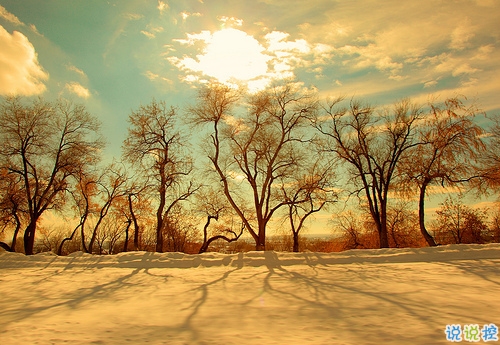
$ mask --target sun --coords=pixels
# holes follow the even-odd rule
[[[240,30],[229,28],[215,32],[208,43],[204,55],[199,56],[199,62],[205,74],[216,78],[223,82],[233,79],[244,81],[248,81],[266,74],[268,68],[267,61],[271,58],[262,52],[265,50],[255,38]]]
[[[268,62],[273,58],[265,53],[265,49],[255,38],[240,30],[232,28],[227,28],[211,33],[206,31],[196,35],[189,35],[187,40],[183,40],[181,43],[192,45],[196,41],[203,41],[205,44],[203,51],[194,58],[186,57],[176,62],[184,69],[199,72],[206,76],[212,77],[223,83],[238,82],[243,82],[249,84],[255,84],[263,81],[267,79],[268,71]]]

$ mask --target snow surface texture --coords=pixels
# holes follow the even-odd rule
[[[456,245],[433,248],[409,249],[355,250],[339,253],[296,253],[254,252],[228,255],[215,253],[197,254],[134,252],[108,256],[94,256],[78,252],[64,258],[42,253],[30,257],[14,253],[0,253],[0,344],[303,344],[451,344],[446,340],[445,329],[447,324],[500,324],[500,244],[484,245]]]

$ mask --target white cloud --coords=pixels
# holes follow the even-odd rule
[[[424,83],[424,88],[430,88],[435,86],[439,83],[438,82],[437,80],[433,80],[425,82]]]
[[[222,22],[224,26],[228,27],[239,26],[239,27],[243,25],[243,20],[238,18],[233,17],[221,16],[222,17],[218,17],[217,19]]]
[[[199,79],[199,78],[193,75],[186,75],[185,80],[185,81],[190,82],[198,81]]]
[[[150,31],[154,33],[159,33],[164,31],[164,28],[161,26],[149,26]]]
[[[469,59],[465,58],[455,57],[449,53],[445,53],[440,55],[437,59],[438,63],[435,68],[436,72],[447,73],[451,72],[452,76],[458,76],[466,74],[471,74],[479,71],[479,69],[472,67],[468,62]]]
[[[20,26],[24,24],[13,14],[7,11],[4,7],[0,5],[0,18],[3,18],[9,22],[15,25]]]
[[[169,7],[168,4],[160,0],[158,0],[158,5],[157,7],[160,12],[160,14],[164,14],[162,13],[170,8]]]
[[[147,37],[151,39],[156,37],[157,36],[153,33],[143,30],[140,32],[145,35]]]
[[[160,26],[155,27],[155,26],[148,25],[148,30],[142,30],[141,33],[145,35],[147,37],[151,39],[156,37],[156,34],[164,31],[164,28]]]
[[[337,47],[330,55],[332,60],[341,67],[340,73],[366,73],[374,69],[380,71],[386,82],[397,88],[404,87],[401,81],[410,79],[413,83],[421,83],[421,80],[431,81],[444,76],[466,77],[485,69],[482,65],[493,58],[492,52],[496,46],[496,38],[500,33],[491,13],[494,9],[477,6],[473,1],[467,1],[459,6],[451,2],[443,2],[423,1],[418,3],[412,3],[389,0],[383,7],[374,2],[363,1],[356,5],[338,4],[326,10],[324,16],[330,20],[300,24],[301,33],[310,42],[317,42]],[[450,61],[442,61],[442,54],[449,54]],[[435,63],[429,64],[431,57],[439,57]],[[325,1],[319,1],[318,7],[325,4]],[[336,32],[337,27],[342,33]],[[397,85],[392,80],[398,80]],[[481,64],[475,60],[482,60]]]
[[[383,48],[375,44],[371,44],[363,46],[354,46],[348,45],[339,49],[339,51],[352,57],[344,62],[347,64],[352,64],[357,69],[366,69],[372,67],[389,74],[393,78],[400,78],[399,74],[403,68],[403,64],[392,59]]]
[[[318,43],[314,45],[313,50],[316,53],[321,54],[325,54],[330,53],[335,49],[331,46],[326,44],[320,43]]]
[[[152,81],[158,78],[159,76],[159,75],[154,73],[150,71],[146,71],[144,74],[148,79]]]
[[[161,81],[162,81],[170,85],[172,85],[175,83],[170,79],[165,77],[161,77]]]
[[[187,39],[175,39],[172,41],[185,45],[193,45],[197,42],[202,41],[206,43],[207,43],[211,40],[211,36],[212,36],[211,32],[207,30],[203,30],[205,31],[202,31],[198,34],[187,34]]]
[[[472,74],[481,70],[478,69],[473,67],[466,63],[461,63],[453,70],[452,75],[455,76],[459,76],[465,74]]]
[[[30,24],[29,27],[31,31],[39,36],[43,36],[38,30],[34,24]]]
[[[80,83],[76,82],[70,82],[72,83],[68,83],[65,85],[65,89],[81,98],[88,99],[91,95],[88,89],[81,85]]]
[[[121,15],[126,19],[132,21],[136,21],[141,19],[144,18],[144,15],[139,14],[135,13],[125,13]]]
[[[198,12],[192,13],[184,11],[182,13],[181,11],[181,16],[184,22],[187,18],[192,17],[201,17],[202,15],[202,14]]]
[[[471,88],[476,86],[477,84],[478,86],[479,79],[477,78],[470,78],[467,80],[463,80],[460,84],[461,87],[467,88]]]
[[[224,118],[224,122],[233,129],[231,130],[236,132],[246,131],[249,127],[245,125],[242,119],[229,115],[225,115]]]
[[[73,65],[70,64],[66,66],[66,67],[68,71],[72,71],[76,73],[82,77],[84,78],[88,78],[87,77],[83,70],[80,69]]]
[[[26,27],[25,23],[21,22],[18,17],[11,13],[7,11],[4,7],[0,5],[0,18],[2,18],[7,21],[17,26]],[[43,35],[39,33],[35,25],[30,23],[27,27],[34,33],[40,36],[44,36]]]
[[[322,65],[329,63],[334,51],[333,47],[327,44],[310,44],[304,39],[289,40],[289,33],[278,31],[273,31],[265,35],[262,44],[252,36],[241,30],[233,28],[227,28],[212,33],[207,30],[192,34],[187,34],[185,39],[173,39],[177,43],[198,48],[199,55],[186,55],[182,57],[172,56],[167,57],[168,61],[185,72],[195,72],[218,80],[229,85],[236,82],[245,84],[252,92],[265,88],[272,80],[290,78],[294,78],[296,69],[300,67],[307,67],[321,79]],[[225,17],[220,20],[227,23],[238,19]],[[185,77],[180,78],[186,82]]]
[[[12,35],[8,32],[0,24],[0,45],[3,49],[0,49],[0,94],[7,95],[33,95],[42,93],[47,89],[43,82],[48,79],[48,75],[39,64],[35,50],[33,46],[25,35],[15,30]]]
[[[478,60],[485,60],[490,58],[491,53],[493,53],[495,49],[493,45],[491,44],[487,45],[484,45],[479,47],[473,59]]]
[[[451,35],[451,39],[450,48],[456,50],[463,50],[468,46],[470,39],[474,37],[473,27],[470,24],[470,20],[466,20],[466,21],[452,31]]]
[[[273,31],[265,36],[268,44],[268,50],[270,51],[279,53],[288,52],[290,53],[295,52],[305,54],[309,53],[311,49],[309,45],[306,40],[302,39],[291,41],[286,40],[290,35],[287,33],[277,31]]]

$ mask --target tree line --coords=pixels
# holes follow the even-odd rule
[[[75,250],[95,253],[135,250],[184,251],[195,241],[201,254],[217,241],[236,243],[244,232],[249,234],[256,250],[265,250],[270,224],[278,222],[292,237],[292,251],[299,251],[300,235],[306,221],[319,212],[333,212],[333,206],[354,198],[367,216],[363,221],[349,213],[336,212],[334,216],[346,239],[346,248],[412,245],[409,230],[418,226],[419,238],[430,246],[452,242],[498,241],[497,235],[485,236],[484,216],[452,199],[443,204],[441,224],[445,224],[459,212],[463,223],[431,233],[426,226],[425,200],[431,187],[463,186],[481,193],[495,193],[499,184],[500,125],[497,116],[487,128],[482,124],[487,116],[462,96],[419,106],[407,98],[381,110],[359,100],[341,98],[321,100],[316,91],[296,82],[284,82],[254,94],[220,84],[210,84],[198,89],[196,101],[181,110],[155,99],[130,113],[127,138],[123,141],[121,160],[110,163],[101,160],[104,144],[99,122],[84,106],[65,100],[50,102],[12,97],[3,99],[0,110],[0,220],[3,250],[34,254],[37,236],[59,255]],[[41,219],[50,212],[74,226],[53,236],[50,229],[39,228]],[[418,215],[396,204],[399,200],[418,200]],[[465,235],[464,223],[476,225],[475,235]],[[363,229],[375,229],[376,237],[367,242]]]

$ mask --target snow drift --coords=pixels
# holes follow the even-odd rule
[[[445,327],[452,324],[500,324],[500,244],[483,245],[455,245],[432,248],[406,249],[355,250],[339,253],[294,253],[254,252],[234,254],[207,253],[200,255],[173,253],[132,252],[109,256],[95,256],[79,252],[63,257],[45,253],[32,256],[0,252],[0,328],[2,344],[255,344],[447,344]]]

